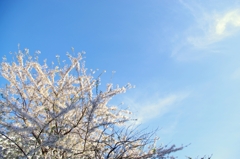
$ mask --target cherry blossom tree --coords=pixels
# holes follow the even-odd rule
[[[29,53],[28,48],[23,51],[19,50],[14,56],[16,61],[8,62],[5,57],[1,63],[0,73],[2,77],[8,81],[4,87],[0,89],[1,96],[0,99],[0,158],[78,158],[87,159],[91,158],[104,159],[117,159],[131,158],[135,159],[154,158],[161,158],[170,157],[169,154],[176,151],[181,150],[183,146],[179,147],[164,145],[156,146],[156,138],[154,138],[154,132],[149,133],[144,130],[140,131],[126,123],[131,120],[131,113],[129,110],[120,108],[109,104],[110,99],[119,94],[123,93],[132,86],[128,84],[122,87],[113,87],[113,84],[106,84],[106,91],[99,91],[100,80],[99,76],[94,77],[94,71],[87,71],[84,65],[82,58],[83,52],[74,57],[67,53],[70,63],[60,67],[63,63],[60,64],[59,56],[56,56],[59,62],[59,66],[49,68],[46,61],[41,65],[38,61],[37,56],[32,57]]]

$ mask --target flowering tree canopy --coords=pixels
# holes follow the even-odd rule
[[[139,131],[125,124],[130,120],[130,111],[109,105],[109,99],[118,94],[123,93],[132,86],[129,84],[123,87],[115,87],[111,84],[107,84],[105,91],[98,91],[99,87],[100,77],[94,78],[93,72],[88,72],[84,65],[81,52],[75,57],[67,54],[71,63],[62,67],[49,68],[46,62],[42,65],[39,63],[37,58],[32,58],[29,53],[28,49],[16,52],[16,61],[9,63],[5,58],[1,64],[0,74],[9,82],[0,91],[1,95],[0,100],[0,157],[7,158],[84,158],[82,159],[95,158],[99,159],[132,158],[140,159],[147,158],[163,158],[167,156],[171,153],[182,149],[184,147],[166,146],[155,146],[155,138],[152,136],[154,132],[147,133],[144,131]]]

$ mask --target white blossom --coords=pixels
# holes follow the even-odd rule
[[[71,64],[65,65],[61,68],[57,67],[48,70],[46,59],[43,65],[29,58],[29,50],[25,48],[25,55],[20,51],[17,55],[18,64],[14,62],[11,64],[6,61],[1,62],[0,74],[10,83],[6,87],[0,89],[1,96],[0,101],[0,157],[9,158],[97,158],[101,159],[108,158],[146,158],[154,155],[151,149],[143,149],[147,144],[156,143],[145,134],[136,133],[131,129],[119,126],[132,119],[130,117],[131,112],[128,110],[120,109],[115,106],[109,106],[108,102],[116,95],[124,92],[132,86],[128,84],[124,87],[119,87],[113,88],[113,84],[107,84],[106,92],[97,93],[93,90],[98,89],[97,80],[99,83],[99,76],[96,80],[92,75],[88,75],[82,59],[82,54],[79,53],[77,57],[67,54]],[[162,156],[167,154],[164,149],[157,149]],[[181,149],[172,147],[167,153]]]

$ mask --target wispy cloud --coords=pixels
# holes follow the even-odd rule
[[[225,39],[226,38],[233,35],[240,30],[240,10],[238,9],[233,9],[235,10],[231,10],[224,13],[216,13],[218,12],[212,13],[205,13],[203,17],[200,19],[196,19],[198,22],[198,26],[196,26],[196,32],[198,28],[199,35],[191,35],[191,31],[187,38],[187,41],[193,46],[200,49],[208,47],[210,45]]]
[[[216,19],[215,33],[220,36],[221,35],[227,34],[228,36],[230,33],[234,33],[232,31],[232,29],[236,29],[237,27],[239,30],[240,24],[240,11],[239,9],[235,9],[237,10],[230,11],[226,13],[225,14],[224,16],[219,18],[220,19]],[[231,30],[229,29],[230,27],[231,29]]]
[[[190,14],[192,15],[193,19],[192,23],[181,36],[178,40],[179,40],[172,53],[172,57],[178,57],[179,54],[190,55],[185,52],[192,52],[191,56],[194,52],[198,54],[200,50],[206,52],[219,52],[215,47],[217,43],[237,34],[240,30],[240,9],[236,8],[236,6],[231,7],[230,8],[228,4],[228,9],[224,8],[212,9],[206,7],[208,6],[203,6],[206,4],[201,4],[180,0],[179,2],[186,8],[187,8]]]
[[[178,93],[174,94],[171,94],[163,98],[154,97],[150,98],[146,98],[148,99],[148,101],[144,101],[135,99],[133,98],[126,100],[125,101],[129,104],[135,109],[134,112],[134,116],[137,120],[137,124],[144,123],[146,123],[151,120],[157,118],[159,119],[161,116],[167,113],[173,109],[179,103],[189,96],[189,93]]]

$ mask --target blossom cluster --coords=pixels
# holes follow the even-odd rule
[[[8,63],[5,59],[1,64],[0,74],[9,82],[5,87],[0,89],[1,96],[0,101],[0,157],[7,158],[100,158],[149,158],[159,154],[163,156],[182,148],[171,147],[165,154],[160,154],[167,149],[156,149],[151,145],[152,141],[150,134],[142,134],[129,127],[123,126],[127,121],[131,120],[130,116],[131,112],[125,109],[121,109],[116,106],[112,106],[108,104],[112,97],[118,94],[123,93],[132,86],[129,84],[123,87],[118,87],[114,88],[112,84],[107,84],[105,91],[98,91],[100,82],[100,77],[94,78],[93,73],[89,73],[85,67],[81,52],[75,57],[67,54],[70,61],[69,65],[66,64],[62,67],[49,68],[46,62],[42,65],[38,62],[38,58],[32,58],[29,54],[28,48],[24,52],[20,51],[16,54],[17,62]],[[150,148],[144,148],[150,143]]]

